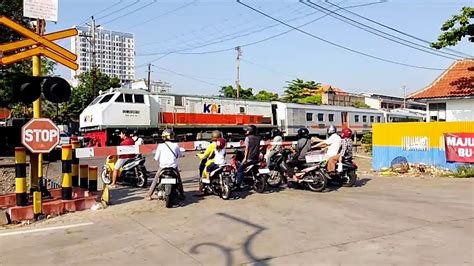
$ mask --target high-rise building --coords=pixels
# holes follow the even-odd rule
[[[101,72],[109,75],[118,77],[122,83],[131,83],[135,78],[135,42],[133,34],[109,30],[100,27],[95,29],[95,64]],[[71,48],[72,52],[76,53],[78,57],[77,61],[79,65],[79,69],[71,73],[73,80],[76,75],[86,71],[90,71],[93,67],[93,57],[92,32],[91,27],[77,27],[79,34],[71,39]]]

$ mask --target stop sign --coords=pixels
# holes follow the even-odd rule
[[[59,144],[60,140],[60,133],[59,129],[50,119],[44,118],[38,118],[29,120],[22,128],[22,144],[27,148],[33,153],[48,153]]]

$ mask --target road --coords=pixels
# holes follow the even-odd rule
[[[429,264],[472,265],[474,245],[474,179],[428,179],[381,177],[363,177],[355,188],[334,188],[324,193],[314,193],[302,190],[286,189],[259,194],[244,191],[227,201],[212,196],[201,198],[192,196],[197,189],[196,172],[197,159],[189,155],[181,162],[182,174],[185,181],[186,199],[181,207],[165,209],[162,201],[143,201],[144,190],[122,187],[112,192],[112,199],[115,204],[104,210],[77,212],[23,227],[0,230],[0,264],[11,265],[38,262],[42,264],[95,265],[113,264],[124,265],[142,264],[197,265],[225,265],[248,264],[272,265],[359,264],[407,264],[414,265]],[[151,163],[149,169],[154,170]]]

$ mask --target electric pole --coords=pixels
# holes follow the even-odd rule
[[[148,65],[147,82],[148,92],[151,92],[151,78],[150,80],[151,72],[151,68],[152,64],[150,62]]]
[[[242,47],[238,46],[235,48],[237,52],[237,70],[236,87],[237,92],[236,96],[238,100],[240,97],[240,57],[242,54],[241,48]]]

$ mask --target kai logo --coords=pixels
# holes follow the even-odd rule
[[[220,114],[221,112],[221,105],[214,103],[210,104],[204,104],[203,112],[206,113],[216,114]]]

